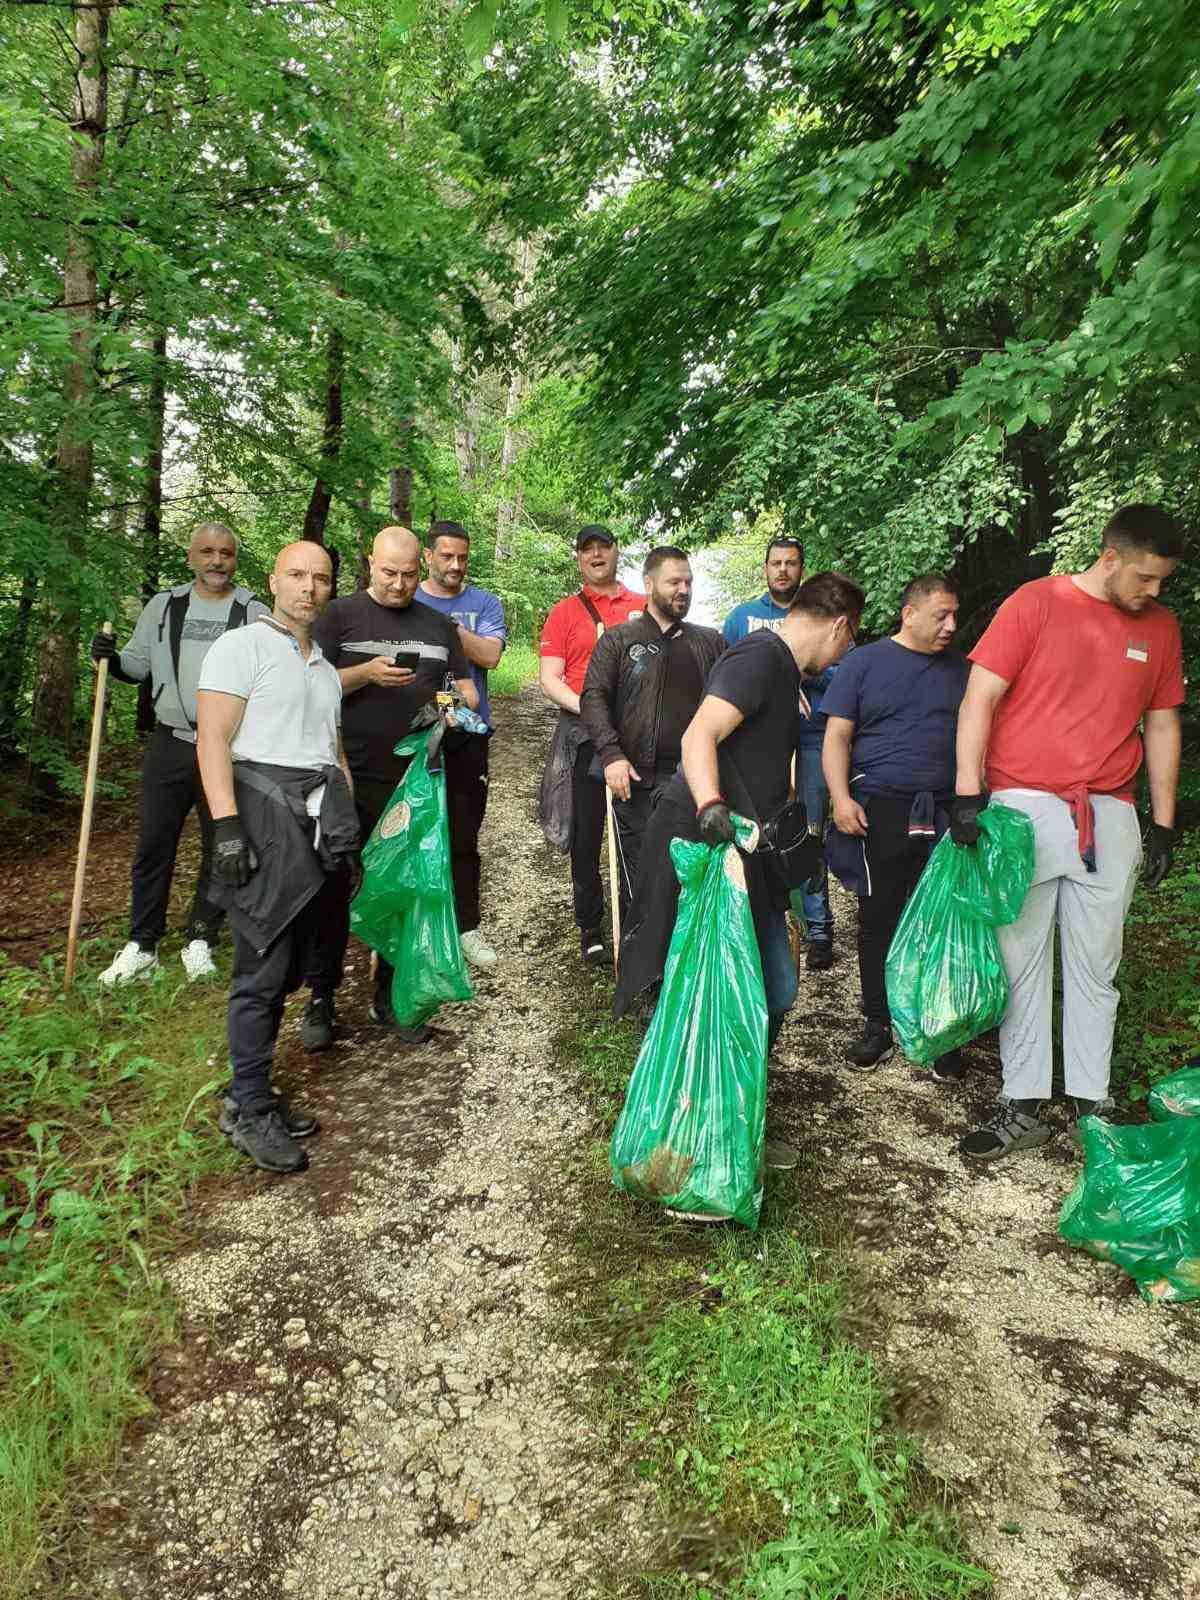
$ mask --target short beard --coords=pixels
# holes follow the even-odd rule
[[[790,606],[794,600],[801,586],[800,581],[781,591],[768,584],[768,592],[775,603],[782,606]]]
[[[1105,581],[1104,592],[1106,600],[1128,615],[1140,615],[1145,606],[1135,606],[1121,599],[1116,590],[1115,580],[1110,578]]]

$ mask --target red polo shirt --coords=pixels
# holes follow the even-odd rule
[[[564,681],[575,694],[581,693],[587,669],[596,641],[596,625],[577,593],[560,600],[549,612],[541,635],[540,656],[564,659]],[[583,591],[595,607],[606,630],[640,615],[645,606],[645,597],[619,584],[616,594],[602,595],[585,584]]]

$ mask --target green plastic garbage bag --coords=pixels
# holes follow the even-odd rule
[[[407,1028],[424,1022],[443,1003],[474,998],[458,934],[453,899],[444,772],[427,770],[426,749],[434,729],[425,729],[402,740],[395,748],[396,755],[414,757],[363,850],[363,883],[350,909],[351,928],[360,939],[393,965],[392,1006],[396,1023]]]
[[[981,840],[975,849],[960,849],[947,834],[936,845],[900,921],[888,955],[885,976],[893,1030],[907,1058],[926,1065],[999,1024],[1007,1004],[1008,985],[994,928],[1017,918],[1032,879],[1034,864],[1034,830],[1027,815],[996,803],[980,813]]]
[[[733,845],[719,848],[675,838],[669,847],[681,892],[659,1000],[628,1085],[624,1105],[612,1137],[610,1155],[614,1184],[630,1193],[685,1212],[732,1217],[754,1230],[761,1206],[766,1077],[767,1012],[760,959],[741,857]],[[749,845],[756,832],[753,823],[734,817],[739,842]]]
[[[1186,1116],[1148,1125],[1114,1126],[1092,1116],[1079,1122],[1085,1165],[1060,1214],[1059,1234],[1098,1258],[1116,1263],[1133,1277],[1144,1300],[1172,1302],[1200,1299],[1200,1119]]]
[[[1149,1093],[1148,1102],[1151,1113],[1156,1120],[1163,1121],[1176,1117],[1200,1117],[1200,1057],[1196,1057],[1181,1070],[1157,1082]]]

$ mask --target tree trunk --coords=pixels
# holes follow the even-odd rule
[[[340,453],[343,431],[343,387],[345,356],[344,339],[337,329],[330,331],[327,346],[327,376],[321,457],[324,469],[336,466]],[[323,544],[332,498],[331,474],[324,470],[316,478],[304,521],[302,538]]]
[[[454,447],[460,486],[465,492],[474,488],[479,469],[479,399],[474,387],[468,389],[464,378],[462,349],[458,341],[452,341],[450,350],[451,364],[454,375],[454,391],[462,418],[454,427]]]
[[[405,418],[400,425],[399,451],[402,463],[389,470],[389,511],[392,522],[407,528],[412,527],[413,469],[404,459],[407,454],[407,440],[414,426],[413,418]]]
[[[148,395],[148,449],[143,504],[142,539],[143,567],[142,600],[145,605],[158,590],[160,581],[163,490],[163,466],[167,394],[166,379],[167,333],[165,328],[155,333],[151,346],[154,368]]]
[[[72,143],[71,175],[77,212],[68,227],[63,279],[70,348],[63,379],[64,410],[57,443],[50,525],[61,544],[67,570],[81,568],[86,556],[88,513],[93,481],[93,449],[89,424],[95,384],[94,359],[97,313],[97,255],[93,216],[104,156],[107,115],[108,72],[105,56],[112,0],[92,0],[73,8],[73,40],[76,58],[71,127],[76,137]],[[79,588],[74,584],[51,597],[50,619],[41,640],[35,694],[34,734],[69,748],[71,741],[80,629]]]

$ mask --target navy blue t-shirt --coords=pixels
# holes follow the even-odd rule
[[[955,748],[958,712],[969,674],[969,662],[957,652],[920,653],[887,639],[854,650],[843,659],[824,697],[822,709],[827,717],[844,717],[855,724],[850,773],[852,791],[910,797],[927,790],[942,794],[954,789],[956,763]]]

